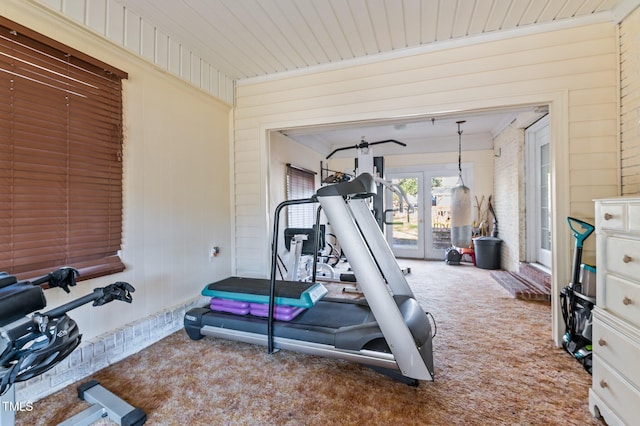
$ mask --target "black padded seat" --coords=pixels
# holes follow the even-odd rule
[[[34,286],[29,282],[23,282],[25,281],[0,288],[0,311],[1,315],[0,322],[0,327],[9,324],[35,311],[42,309],[46,306],[46,301],[42,288],[38,286]]]

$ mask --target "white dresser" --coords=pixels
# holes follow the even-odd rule
[[[596,225],[597,286],[596,299],[597,305],[593,312],[593,327],[592,331],[593,351],[593,380],[589,395],[589,408],[595,416],[601,415],[609,425],[627,425],[640,424],[640,198],[625,198],[597,200],[595,209]]]

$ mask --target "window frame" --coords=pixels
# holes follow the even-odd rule
[[[307,199],[314,195],[316,190],[316,172],[288,163],[286,165],[287,169],[286,174],[286,194],[287,200]],[[295,205],[287,206],[287,227],[292,228],[311,228],[315,225],[316,213],[317,207],[313,204],[301,204]]]
[[[0,205],[0,233],[4,234],[0,243],[0,270],[15,275],[20,279],[33,279],[63,266],[75,267],[80,273],[79,281],[124,271],[125,267],[119,256],[122,243],[122,209],[123,141],[122,80],[129,78],[127,73],[12,21],[0,16],[0,80],[0,96],[5,95],[4,108],[0,108],[0,158]]]

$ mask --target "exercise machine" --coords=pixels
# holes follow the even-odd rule
[[[317,233],[315,227],[311,228],[285,228],[284,233],[284,239],[285,247],[288,252],[283,257],[287,260],[280,260],[279,267],[283,266],[284,272],[279,270],[281,278],[291,281],[314,281],[318,280],[324,282],[355,282],[355,275],[350,272],[340,272],[333,267],[341,261],[340,255],[326,240],[326,227],[323,223],[320,227],[318,244],[314,244]]]
[[[359,143],[355,145],[337,148],[326,156],[327,160],[331,158],[335,153],[346,150],[357,149],[357,155],[354,166],[355,175],[357,176],[363,173],[367,173],[372,175],[376,181],[377,192],[372,196],[372,207],[374,216],[379,227],[384,233],[384,226],[389,224],[386,219],[387,213],[391,210],[385,210],[384,195],[384,187],[390,187],[390,183],[384,182],[384,157],[380,156],[374,156],[374,146],[378,145],[391,143],[406,147],[406,143],[391,139],[372,142],[366,142],[363,137]]]
[[[68,312],[88,303],[98,307],[116,300],[132,303],[131,293],[136,290],[127,282],[116,282],[105,287],[95,289],[91,293],[43,313],[38,311],[46,307],[46,301],[42,286],[59,287],[69,294],[69,287],[76,284],[75,279],[79,272],[73,268],[62,268],[32,281],[18,281],[15,276],[0,271],[0,426],[14,426],[16,410],[20,409],[22,403],[15,401],[15,383],[30,379],[50,370],[72,353],[82,340],[77,323],[67,315]],[[133,407],[103,387],[95,380],[78,387],[78,396],[93,405],[60,425],[67,426],[88,425],[103,417],[108,417],[120,425],[142,425],[146,420],[146,414],[141,410]]]
[[[267,346],[269,354],[282,349],[358,362],[411,385],[417,385],[420,380],[430,381],[434,378],[431,323],[429,315],[420,307],[370,210],[368,201],[376,192],[375,181],[370,174],[364,173],[352,180],[322,187],[309,199],[284,201],[276,209],[274,220],[272,263],[270,279],[232,277],[206,285],[201,294],[209,295],[219,287],[231,287],[233,294],[247,293],[247,297],[268,304],[268,315],[264,317],[249,314],[241,315],[213,310],[209,307],[191,309],[185,314],[184,325],[188,336],[195,340],[210,336]],[[365,299],[356,301],[322,296],[305,298],[312,301],[303,312],[290,321],[280,321],[273,317],[279,298],[286,296],[295,303],[296,295],[308,292],[318,296],[322,293],[313,282],[305,283],[276,280],[276,264],[278,248],[278,224],[280,211],[289,204],[318,203],[317,223],[320,216],[320,207],[327,217],[357,278]]]

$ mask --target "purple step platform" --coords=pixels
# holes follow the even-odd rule
[[[246,315],[250,313],[250,304],[246,302],[220,298],[212,298],[210,305],[211,310],[232,313],[238,315]]]
[[[269,305],[261,303],[252,303],[229,299],[219,298],[215,297],[211,299],[210,306],[211,310],[230,313],[238,315],[245,315],[249,314],[263,317],[267,317]],[[301,313],[306,309],[297,307],[284,305],[274,305],[274,319],[282,321],[290,321]]]

